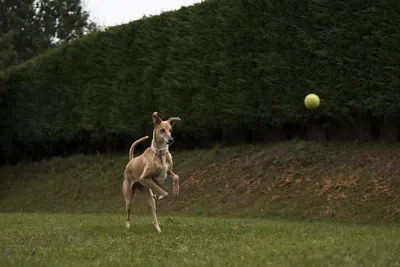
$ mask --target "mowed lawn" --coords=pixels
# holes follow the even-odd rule
[[[120,214],[46,214],[36,213],[30,214],[0,213],[0,266],[400,266],[400,227],[393,225],[379,226],[280,221],[249,219],[166,217],[159,216],[163,233],[159,234],[153,229],[150,217],[133,217],[132,228],[128,230],[124,228],[124,216]]]

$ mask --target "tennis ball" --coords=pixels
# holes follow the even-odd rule
[[[320,105],[320,101],[319,97],[315,94],[309,94],[305,97],[304,101],[305,105],[308,109],[315,109]]]

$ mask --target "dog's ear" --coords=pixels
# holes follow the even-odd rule
[[[162,120],[158,114],[158,112],[154,112],[152,116],[153,121],[154,125],[156,125],[160,124]]]
[[[175,121],[179,121],[182,120],[178,117],[172,117],[168,119],[168,121],[173,128]]]

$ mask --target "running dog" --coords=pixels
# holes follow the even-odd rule
[[[169,151],[169,147],[174,141],[172,134],[172,129],[176,121],[180,121],[180,117],[172,117],[165,121],[160,118],[158,112],[154,112],[152,118],[154,126],[152,144],[140,155],[134,158],[134,148],[141,142],[149,138],[149,136],[142,137],[133,143],[129,152],[129,161],[125,168],[122,189],[125,201],[127,217],[126,220],[126,228],[130,228],[131,222],[131,214],[132,200],[136,190],[137,189],[147,196],[148,201],[153,219],[153,225],[158,232],[162,232],[156,214],[156,205],[155,200],[160,200],[168,197],[168,193],[159,186],[163,184],[167,178],[172,178],[173,186],[173,193],[175,197],[179,195],[179,176],[172,172],[173,164],[172,156]]]

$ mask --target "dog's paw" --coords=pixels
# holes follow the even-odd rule
[[[169,196],[163,196],[153,195],[153,198],[156,200],[161,200],[168,197]]]
[[[154,226],[157,231],[157,232],[161,233],[161,231],[160,226],[158,222],[152,224],[154,225]]]
[[[179,194],[179,186],[174,186],[173,189],[173,193],[174,197],[177,197]]]

